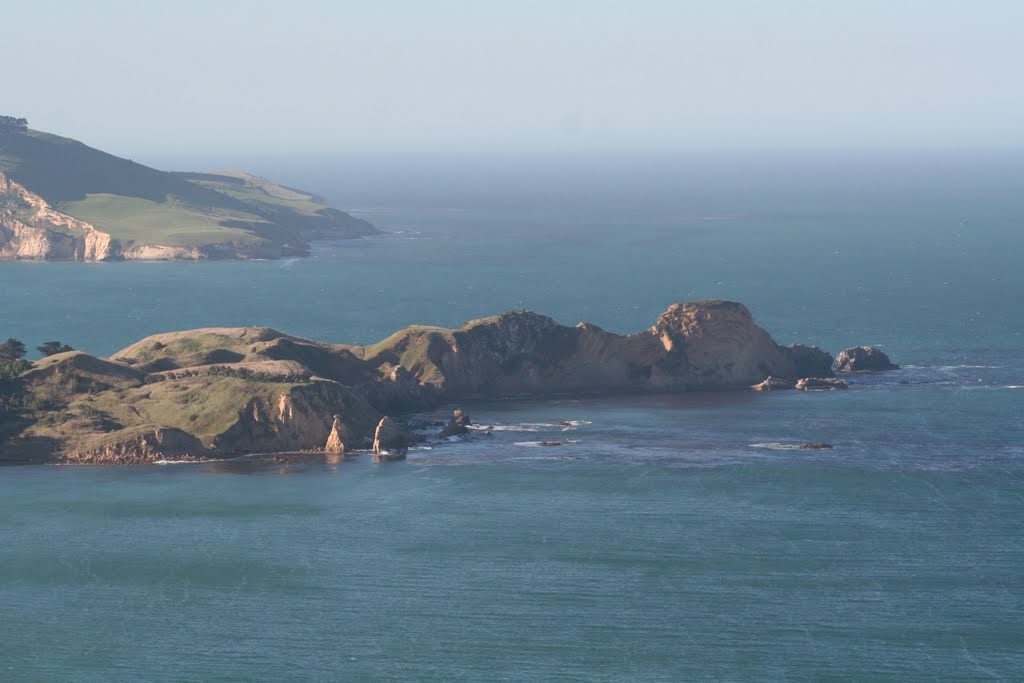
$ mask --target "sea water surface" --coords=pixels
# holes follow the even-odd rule
[[[715,297],[742,300],[778,341],[817,344],[834,352],[852,344],[878,344],[904,367],[897,372],[855,378],[850,392],[700,395],[481,402],[464,406],[481,428],[470,441],[432,442],[397,464],[305,457],[143,467],[9,467],[0,470],[0,680],[936,680],[1012,680],[1024,677],[1024,310],[1024,193],[1024,157],[988,154],[887,155],[812,158],[731,158],[546,164],[463,162],[442,165],[261,162],[253,170],[316,191],[390,231],[376,238],[317,245],[311,258],[284,261],[144,264],[0,264],[1,333],[34,344],[53,338],[104,355],[154,332],[215,325],[263,325],[330,342],[370,342],[410,323],[452,324],[513,308],[533,308],[569,325],[583,319],[622,333],[644,329],[673,301]],[[805,442],[829,442],[832,450],[799,450]]]

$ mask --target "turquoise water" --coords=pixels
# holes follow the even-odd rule
[[[174,264],[0,264],[4,334],[33,344],[53,338],[106,354],[152,332],[208,325],[263,325],[331,341],[373,341],[410,322],[450,324],[511,308],[531,307],[568,324],[584,319],[620,332],[643,329],[672,301],[716,296],[744,301],[777,340],[816,343],[834,351],[855,343],[880,344],[905,369],[861,380],[846,394],[740,394],[471,404],[465,407],[495,436],[415,450],[405,462],[379,466],[360,456],[333,465],[320,458],[125,468],[9,467],[0,472],[0,680],[811,680],[1010,680],[1024,677],[1024,539],[1024,312],[1022,159],[941,157],[726,161],[716,165],[660,164],[491,171],[458,166],[388,173],[386,165],[360,173],[342,164],[254,169],[320,192],[394,232],[371,240],[319,245],[311,259],[277,262]],[[831,452],[793,449],[808,440],[833,443]]]

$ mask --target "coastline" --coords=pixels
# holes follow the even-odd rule
[[[674,304],[649,329],[629,335],[613,334],[586,322],[570,327],[525,310],[470,321],[458,329],[413,325],[369,346],[336,345],[294,337],[269,328],[212,328],[152,335],[104,359],[78,351],[61,352],[34,363],[15,380],[17,393],[8,400],[15,406],[3,445],[8,458],[41,462],[146,464],[159,460],[204,460],[264,453],[326,452],[342,455],[372,448],[377,452],[405,448],[415,439],[405,418],[395,427],[391,419],[485,399],[513,401],[524,399],[579,400],[589,398],[761,391],[846,389],[847,381],[833,378],[833,356],[815,347],[779,345],[754,322],[748,308],[736,302],[712,300]]]

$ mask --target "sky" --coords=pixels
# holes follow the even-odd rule
[[[604,1],[373,0],[204,1],[35,0],[3,5],[5,83],[0,92],[0,114],[26,116],[34,128],[66,135],[124,156],[217,153],[309,154],[678,152],[692,150],[1024,148],[1024,3],[1020,0],[813,0]]]

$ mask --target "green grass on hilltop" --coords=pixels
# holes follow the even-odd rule
[[[291,209],[307,215],[315,214],[327,207],[321,199],[312,194],[277,184],[267,179],[237,171],[216,171],[200,174],[187,173],[180,175],[203,187],[222,193],[247,204],[269,205]]]
[[[59,210],[86,221],[127,244],[140,243],[187,247],[199,244],[232,243],[253,243],[261,241],[259,237],[246,230],[220,225],[223,220],[260,221],[258,217],[242,213],[223,210],[200,211],[173,197],[161,203],[146,199],[108,194],[92,194],[84,199],[61,204]]]

